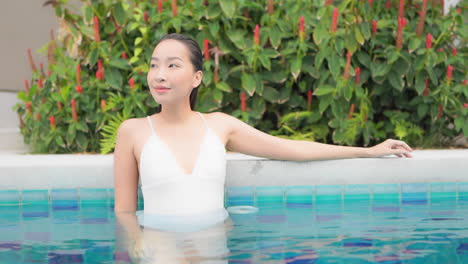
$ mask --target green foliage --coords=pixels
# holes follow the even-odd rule
[[[392,1],[392,8],[385,8],[385,1],[374,1],[372,8],[367,1],[334,1],[340,4],[325,6],[323,0],[302,1],[285,0],[275,4],[273,12],[269,14],[264,0],[198,0],[178,1],[177,16],[171,9],[171,1],[164,1],[162,13],[152,1],[121,0],[83,1],[80,13],[73,13],[64,0],[57,2],[55,10],[60,23],[58,38],[45,47],[50,53],[50,76],[38,71],[33,72],[30,90],[17,94],[22,102],[15,107],[23,121],[21,129],[26,143],[30,143],[35,152],[63,153],[72,152],[96,152],[107,153],[113,150],[117,128],[124,119],[152,114],[157,104],[147,90],[146,77],[150,56],[157,41],[166,34],[176,32],[193,37],[203,49],[205,39],[210,40],[211,59],[204,61],[204,79],[199,91],[196,110],[202,112],[221,111],[232,115],[270,134],[293,139],[318,140],[327,143],[368,146],[384,139],[394,137],[405,140],[413,146],[431,146],[447,144],[447,140],[461,133],[468,137],[468,109],[464,108],[468,95],[468,88],[463,82],[467,77],[467,46],[466,0],[461,3],[460,13],[452,9],[447,15],[441,15],[439,5],[428,4],[423,34],[416,34],[421,7],[416,7],[411,0],[405,7],[405,14],[408,24],[403,28],[402,49],[396,46],[398,1]],[[337,31],[332,32],[330,26],[335,6],[339,12]],[[81,65],[82,93],[77,90],[76,66]],[[305,38],[299,38],[299,20],[303,15],[305,23]],[[93,17],[99,20],[100,42],[95,39]],[[427,49],[424,41],[428,32],[434,37],[432,47]],[[260,27],[259,45],[255,44],[253,33],[257,23]],[[72,116],[71,99],[77,102],[77,121]],[[103,65],[104,80],[97,77],[99,59]],[[453,66],[453,77],[449,80],[446,75],[448,65]],[[242,92],[246,95],[246,109],[240,108]],[[373,19],[379,28],[375,34],[372,29]],[[55,116],[56,128],[47,119]],[[214,58],[216,52],[220,62],[216,65]],[[135,86],[128,85],[131,77],[135,82]],[[43,88],[38,87],[39,78],[44,84]],[[27,101],[31,103],[31,112],[26,107]],[[457,48],[457,55],[452,54],[452,48]],[[360,71],[359,81],[356,71],[358,67]],[[351,55],[347,64],[347,53]]]

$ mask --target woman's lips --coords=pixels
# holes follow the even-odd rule
[[[158,87],[154,89],[156,90],[155,91],[159,93],[163,93],[168,91],[171,89],[169,88],[164,88]]]

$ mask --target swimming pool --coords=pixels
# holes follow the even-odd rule
[[[225,206],[249,205],[259,207],[258,212],[249,214],[231,214],[227,222],[197,233],[164,233],[140,228],[137,224],[126,225],[127,231],[118,225],[113,210],[113,188],[104,189],[8,190],[0,191],[0,263],[181,263],[180,258],[191,259],[193,263],[396,263],[468,263],[468,183],[439,183],[291,186],[245,187],[227,187]],[[139,243],[130,242],[128,235],[136,234],[132,228],[142,231]],[[143,209],[143,200],[139,196],[139,210]]]

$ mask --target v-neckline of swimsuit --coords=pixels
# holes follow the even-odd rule
[[[203,117],[201,113],[197,112],[195,113],[197,113],[201,116],[205,125],[205,131],[202,137],[201,142],[199,145],[198,152],[191,172],[187,173],[183,167],[182,168],[181,164],[172,150],[166,142],[160,137],[156,134],[150,116],[146,116],[149,122],[151,133],[149,140],[151,140],[151,137],[155,138],[155,139],[161,143],[162,147],[166,150],[168,154],[173,160],[177,166],[176,166],[180,171],[183,175],[189,176],[194,175],[196,171],[198,166],[197,166],[199,162],[207,136],[207,134],[212,131],[209,131],[210,127],[207,126],[205,118]],[[140,156],[140,168],[141,166],[141,154]],[[145,144],[142,151],[144,151],[146,144]]]

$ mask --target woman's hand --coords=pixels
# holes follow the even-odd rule
[[[375,146],[368,148],[368,151],[369,157],[378,157],[382,156],[391,155],[393,154],[399,157],[412,157],[411,153],[413,150],[403,141],[391,139],[388,139],[383,142]]]

